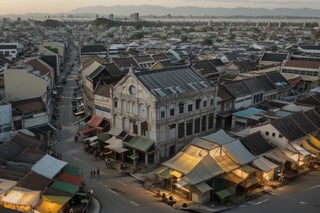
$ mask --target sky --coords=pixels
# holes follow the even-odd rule
[[[320,9],[320,0],[155,0],[149,1],[151,0],[0,0],[0,13],[1,15],[13,13],[17,14],[34,13],[66,13],[74,9],[81,7],[102,5],[102,6],[125,5],[145,5],[143,4],[166,6],[170,7],[185,6],[212,7],[222,7],[229,8],[240,7],[263,8],[305,8]]]

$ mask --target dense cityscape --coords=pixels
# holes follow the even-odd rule
[[[129,15],[107,14],[38,14],[1,16],[0,23],[0,213],[33,212],[39,213],[160,212],[258,212],[319,212],[320,117],[320,18],[311,16],[230,16],[218,17],[207,15],[143,15],[134,11]]]

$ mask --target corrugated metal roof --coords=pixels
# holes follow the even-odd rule
[[[188,174],[201,160],[201,158],[199,157],[195,157],[188,154],[182,153],[184,152],[179,152],[179,153],[169,160],[162,164],[170,168],[178,171],[184,174]]]
[[[256,157],[252,155],[244,145],[243,146],[239,139],[238,139],[234,141],[226,144],[224,144],[224,148],[242,165],[244,165],[254,160],[255,158]]]
[[[262,154],[271,150],[272,148],[273,150],[273,146],[266,141],[262,136],[260,132],[257,132],[240,139],[241,143],[254,155],[256,156]]]
[[[256,108],[253,107],[240,111],[233,113],[233,115],[244,118],[249,118],[251,117],[265,112],[266,111]]]
[[[187,174],[183,177],[183,180],[193,185],[207,180],[223,173],[224,172],[210,155],[207,155]]]
[[[174,94],[187,93],[200,90],[206,88],[213,86],[205,79],[205,78],[195,71],[188,67],[180,67],[176,68],[143,72],[136,73],[137,78],[144,84],[146,88],[150,90],[154,95],[158,97],[162,97]]]
[[[211,142],[214,143],[221,145],[228,143],[235,140],[236,139],[228,135],[225,131],[221,129],[221,130],[218,131],[212,134],[202,137],[201,138],[203,139]]]

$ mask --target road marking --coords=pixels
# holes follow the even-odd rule
[[[122,199],[124,199],[120,194],[113,190],[112,189],[108,189],[108,191],[109,191]]]
[[[267,199],[257,202],[253,202],[251,201],[247,202],[252,205],[256,205],[254,206],[259,205],[269,200]]]
[[[71,157],[74,159],[84,164],[89,165],[88,163],[76,157]]]
[[[139,206],[139,204],[135,202],[130,200],[130,203],[136,206]]]
[[[127,185],[127,184],[119,180],[116,181],[125,186]]]
[[[99,184],[106,188],[110,190],[108,185],[104,184],[105,183],[98,182]]]
[[[313,186],[304,190],[305,191],[311,191],[312,190],[320,187],[320,185],[317,185]]]

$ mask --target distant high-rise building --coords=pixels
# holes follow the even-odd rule
[[[136,21],[139,20],[139,13],[135,12],[137,13],[133,13],[131,16],[132,19]]]

